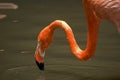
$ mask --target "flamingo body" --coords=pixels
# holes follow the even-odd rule
[[[90,5],[93,10],[95,11],[97,16],[103,19],[107,19],[112,21],[116,20],[120,20],[120,16],[119,18],[120,14],[119,16],[120,10],[120,0],[88,0],[90,1]]]
[[[101,19],[105,19],[110,21],[116,24],[117,27],[119,32],[120,32],[120,0],[88,0],[88,4],[92,9],[95,15]],[[83,0],[85,1],[87,0]]]

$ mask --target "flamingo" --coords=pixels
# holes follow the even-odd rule
[[[37,47],[35,53],[35,57],[36,63],[40,70],[44,70],[44,60],[45,52],[48,47],[52,41],[54,32],[55,29],[60,28],[65,32],[68,42],[70,46],[71,51],[79,60],[84,61],[88,60],[90,58],[94,55],[96,48],[97,41],[98,35],[99,26],[100,22],[104,19],[106,19],[112,22],[116,25],[119,32],[120,32],[120,0],[82,0],[84,7],[86,15],[86,17],[88,28],[88,35],[86,48],[83,50],[79,47],[74,37],[74,36],[73,32],[71,28],[65,21],[61,20],[56,20],[51,23],[47,26],[39,33],[38,38],[38,42]]]

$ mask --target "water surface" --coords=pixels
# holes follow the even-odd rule
[[[36,46],[37,36],[40,30],[41,30],[51,22],[57,19],[63,20],[67,22],[71,27],[73,30],[76,39],[81,48],[84,49],[86,45],[87,35],[87,27],[84,12],[81,1],[79,0],[64,0],[66,1],[58,0],[49,0],[51,1],[45,0],[23,0],[25,1],[17,0],[1,0],[1,2],[11,2],[16,4],[19,6],[18,9],[14,10],[0,10],[0,14],[4,14],[8,15],[5,18],[0,20],[0,80],[74,80],[120,80],[120,35],[118,34],[116,26],[110,22],[106,21],[103,21],[100,26],[98,43],[97,45],[97,49],[95,54],[94,57],[86,62],[82,62],[75,58],[70,51],[66,37],[61,29],[57,29],[55,32],[54,38],[53,42],[47,50],[46,53],[45,62],[45,70],[44,72],[39,70],[36,65],[34,59],[34,53]]]

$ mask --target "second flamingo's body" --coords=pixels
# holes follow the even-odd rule
[[[52,41],[53,37],[54,31],[56,28],[62,28],[64,31],[67,37],[70,47],[71,50],[74,55],[79,59],[83,61],[84,61],[90,58],[94,55],[96,48],[98,33],[99,25],[102,19],[106,19],[110,21],[111,21],[116,24],[117,27],[119,32],[120,32],[120,0],[83,0],[84,8],[86,13],[86,17],[88,26],[88,38],[86,48],[83,50],[79,47],[74,37],[73,31],[72,30],[68,24],[64,21],[60,20],[56,20],[46,27],[39,33],[38,38],[38,43],[37,48],[35,52],[35,56],[36,62],[38,66],[41,70],[44,70],[44,59],[45,51]]]

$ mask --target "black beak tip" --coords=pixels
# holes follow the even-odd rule
[[[44,71],[44,62],[40,63],[36,61],[36,63],[39,69],[43,71]]]

